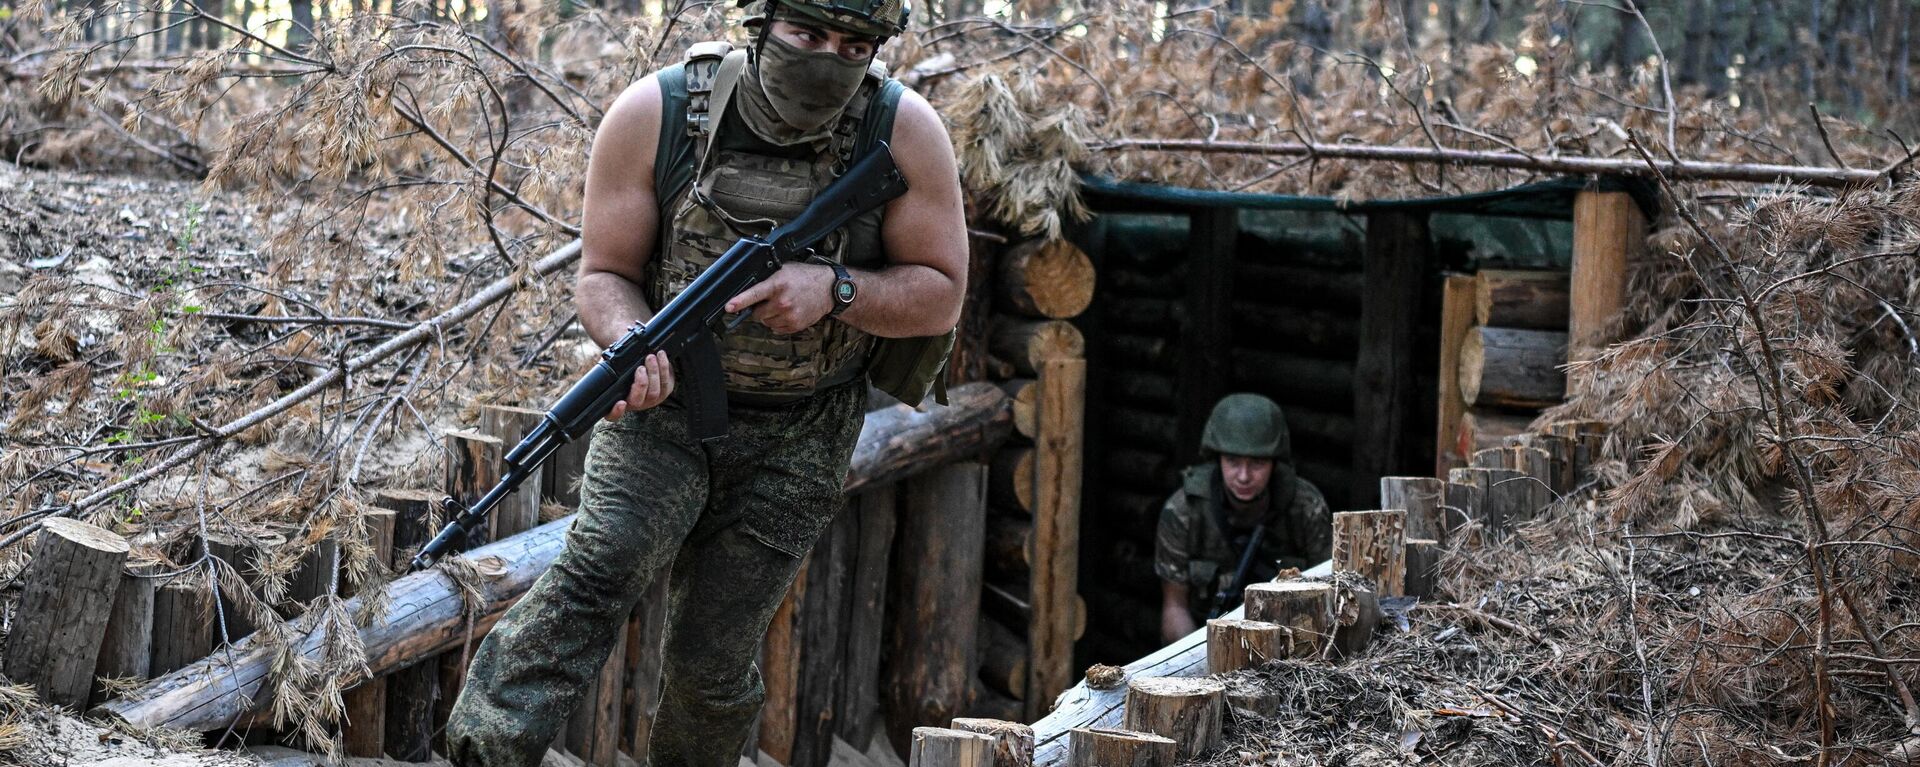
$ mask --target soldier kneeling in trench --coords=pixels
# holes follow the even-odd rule
[[[1168,644],[1196,630],[1204,620],[1223,614],[1239,604],[1245,584],[1270,580],[1282,568],[1308,568],[1329,558],[1332,513],[1319,490],[1294,472],[1288,431],[1278,404],[1261,395],[1240,392],[1223,398],[1214,408],[1202,434],[1202,451],[1209,460],[1183,470],[1181,487],[1172,494],[1162,509],[1156,539],[1155,571],[1162,581],[1161,636]]]

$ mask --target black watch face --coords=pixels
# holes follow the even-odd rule
[[[854,283],[849,280],[841,280],[836,283],[834,287],[834,296],[837,302],[844,304],[849,304],[854,300],[856,291]]]

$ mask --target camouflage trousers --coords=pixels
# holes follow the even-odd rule
[[[596,676],[638,599],[661,573],[670,578],[660,707],[652,731],[649,753],[652,767],[735,767],[765,691],[755,661],[763,635],[806,553],[842,503],[841,491],[863,417],[864,385],[838,386],[795,404],[769,408],[730,407],[730,436],[703,444],[689,436],[686,412],[675,397],[659,407],[596,426],[590,444],[579,512],[557,561],[505,615],[478,649],[445,731],[450,760],[462,767],[535,767]]]

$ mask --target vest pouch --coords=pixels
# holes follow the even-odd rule
[[[948,404],[943,374],[957,336],[957,330],[949,330],[944,335],[903,338],[878,338],[867,372],[869,381],[874,387],[911,407],[918,407],[931,390],[937,403]]]

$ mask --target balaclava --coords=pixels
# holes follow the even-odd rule
[[[783,146],[812,142],[826,137],[860,85],[870,61],[850,61],[831,51],[806,51],[773,36],[770,30],[774,20],[804,19],[777,6],[759,32],[754,61],[741,85],[741,114],[750,129],[762,139]]]

